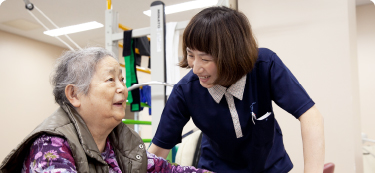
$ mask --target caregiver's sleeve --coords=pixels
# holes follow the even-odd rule
[[[298,118],[315,104],[302,86],[291,72],[284,64],[278,56],[274,53],[271,58],[270,65],[271,92],[273,101],[279,106],[283,109],[291,114],[296,118]]]
[[[176,144],[181,142],[182,129],[189,120],[190,116],[188,110],[186,106],[186,101],[181,91],[181,87],[177,84],[176,84],[173,89],[171,94],[168,99],[166,105],[164,109],[158,126],[157,131],[152,141],[156,145],[160,147],[165,149],[169,149],[173,148]]]

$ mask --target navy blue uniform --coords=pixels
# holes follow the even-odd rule
[[[268,49],[263,48],[259,48],[259,53],[257,61],[254,68],[247,76],[244,92],[242,101],[234,97],[235,106],[238,113],[240,123],[243,137],[236,138],[234,126],[225,96],[218,105],[212,97],[206,88],[202,87],[197,76],[191,70],[179,83],[175,85],[162,114],[158,129],[152,142],[156,145],[163,148],[168,149],[181,142],[181,135],[183,127],[191,117],[195,124],[203,133],[201,152],[201,156],[198,167],[217,172],[251,172],[256,173],[260,172],[275,173],[289,172],[294,166],[285,150],[283,143],[281,130],[275,118],[272,107],[272,101],[295,117],[298,118],[315,104],[289,70],[275,53]],[[271,115],[262,120],[256,120],[253,124],[251,112],[254,112],[257,118],[271,111]]]

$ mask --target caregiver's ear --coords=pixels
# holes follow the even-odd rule
[[[77,87],[76,87],[72,84],[70,84],[65,87],[65,94],[70,103],[75,107],[80,107],[81,103],[78,96],[78,91]]]

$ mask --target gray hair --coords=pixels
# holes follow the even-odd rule
[[[55,68],[54,74],[52,75],[51,82],[53,86],[53,93],[55,97],[55,101],[61,106],[65,103],[71,105],[65,94],[65,89],[67,85],[72,84],[78,89],[77,93],[82,93],[87,95],[92,78],[95,72],[95,68],[99,61],[108,56],[112,57],[117,60],[112,52],[100,47],[90,47],[82,50],[70,51],[65,52],[57,61]]]

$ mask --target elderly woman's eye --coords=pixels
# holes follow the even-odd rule
[[[110,78],[106,81],[114,81],[114,79],[112,78]]]

